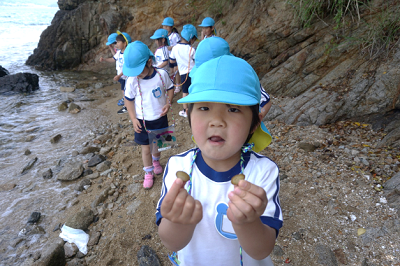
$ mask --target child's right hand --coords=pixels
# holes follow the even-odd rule
[[[104,58],[102,57],[101,56],[99,61],[102,62],[104,61]]]
[[[136,119],[133,119],[132,121],[134,129],[136,133],[141,133],[142,130],[140,122]]]
[[[120,77],[121,76],[116,75],[113,79],[114,81],[118,81]]]
[[[162,203],[161,208],[161,213],[163,217],[167,219],[171,222],[179,224],[192,225],[199,223],[202,219],[202,206],[200,202],[192,197],[184,188],[184,182],[179,178],[177,178],[172,185],[165,197]]]

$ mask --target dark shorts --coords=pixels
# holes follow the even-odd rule
[[[187,74],[181,75],[180,74],[181,78],[181,83],[184,83],[181,87],[182,87],[182,92],[184,93],[188,93],[188,89],[191,84],[191,79],[188,75],[190,74],[188,72]],[[187,81],[186,79],[186,75],[187,77]],[[185,83],[185,81],[186,80],[186,81]]]
[[[121,84],[121,90],[125,91],[125,82],[126,80],[121,78],[117,81]]]
[[[165,128],[168,127],[168,120],[167,115],[164,116],[156,120],[150,121],[145,120],[146,127],[148,130],[152,130]],[[143,120],[139,119],[137,120],[140,122],[142,131],[139,133],[135,132],[134,137],[135,135],[135,142],[140,145],[149,145],[149,138],[148,134],[145,129],[143,124]]]

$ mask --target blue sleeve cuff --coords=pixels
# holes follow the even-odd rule
[[[129,101],[134,101],[136,99],[134,98],[129,98],[125,96],[124,98],[128,100]]]
[[[279,230],[282,226],[283,225],[283,221],[270,217],[265,216],[261,216],[260,218],[262,223],[270,227],[275,229],[276,231],[276,237],[278,237],[279,231]]]

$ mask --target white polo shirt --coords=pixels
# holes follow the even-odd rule
[[[117,75],[120,75],[122,72],[122,70],[124,62],[123,52],[121,50],[117,50],[116,54],[113,57],[115,61],[116,59],[116,65]],[[122,79],[126,79],[128,77],[124,75],[121,76]]]
[[[192,68],[193,68],[195,64],[194,60],[195,52],[195,48],[192,47],[188,44],[182,43],[178,43],[173,47],[170,55],[170,59],[175,60],[176,60],[178,67],[178,68],[180,75],[183,75],[189,73]]]

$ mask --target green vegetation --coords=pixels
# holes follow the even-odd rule
[[[323,19],[332,16],[336,24],[337,28],[344,24],[346,15],[352,18],[352,19],[357,18],[358,22],[360,19],[360,6],[367,4],[371,0],[288,0],[288,3],[294,7],[297,16],[301,23],[303,27],[308,27],[317,19]]]
[[[360,44],[363,51],[368,53],[371,59],[377,58],[378,56],[385,55],[387,56],[394,46],[398,43],[400,35],[400,18],[399,14],[400,8],[386,7],[386,9],[380,14],[378,18],[371,23],[367,25],[367,32],[360,38],[355,42]]]

